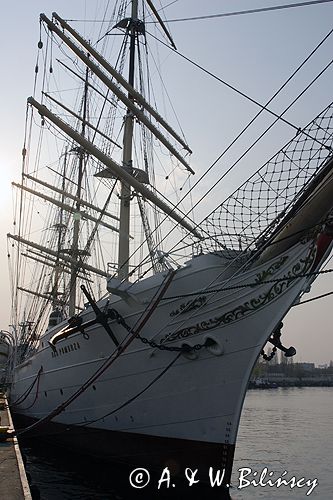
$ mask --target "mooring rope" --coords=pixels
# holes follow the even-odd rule
[[[89,388],[119,357],[137,337],[137,336],[150,318],[157,307],[172,281],[176,271],[172,270],[168,275],[155,295],[155,300],[149,304],[139,319],[137,327],[133,327],[129,338],[124,341],[123,345],[118,346],[107,359],[102,366],[98,368],[94,374],[73,394],[65,401],[55,408],[47,415],[28,427],[19,431],[15,431],[10,434],[19,436],[37,428],[41,425],[50,422],[53,418],[59,414]]]

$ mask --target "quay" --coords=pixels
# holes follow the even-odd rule
[[[4,394],[0,393],[0,479],[0,499],[9,500],[32,500],[29,486],[22,457],[16,437],[7,437],[7,434],[15,430],[6,398]]]

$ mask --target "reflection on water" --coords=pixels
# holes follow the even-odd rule
[[[122,498],[113,487],[113,484],[121,479],[115,467],[105,466],[105,464],[97,464],[94,460],[66,451],[62,453],[59,448],[37,442],[32,443],[30,440],[24,440],[21,444],[21,449],[27,458],[27,470],[31,476],[32,483],[38,486],[42,500],[97,499],[104,499],[117,500]]]
[[[233,496],[236,500],[245,499],[261,498],[265,499],[269,498],[283,500],[307,498],[326,499],[332,498],[333,484],[332,470],[333,450],[332,418],[333,412],[333,388],[281,388],[268,390],[256,390],[248,391],[245,402],[239,432],[234,466],[233,481]],[[289,472],[284,476],[289,479],[294,476],[298,479],[303,478],[310,480],[317,478],[319,483],[310,496],[305,496],[310,487],[292,488],[283,485],[279,488],[273,487],[249,486],[240,490],[236,490],[239,483],[239,469],[246,467],[260,473],[266,466],[273,474],[271,479],[277,479],[285,470]],[[248,475],[249,481],[256,478]]]
[[[150,470],[150,484],[143,489],[134,489],[129,482],[129,477],[132,469],[119,465],[102,463],[91,458],[87,458],[67,451],[63,454],[60,448],[31,441],[26,439],[21,444],[21,449],[27,459],[27,470],[31,477],[32,484],[38,488],[42,500],[70,500],[74,499],[87,500],[181,500],[189,498],[193,500],[202,500],[206,498],[214,500],[225,500],[220,488],[211,489],[199,484],[189,488],[187,483],[183,485],[173,478],[168,484],[166,477],[160,474],[155,477]],[[162,477],[166,480],[162,482],[160,491],[158,487],[158,482]],[[172,483],[176,483],[173,489]]]
[[[235,459],[233,479],[232,498],[236,500],[261,499],[297,500],[302,498],[327,499],[331,498],[333,487],[332,469],[333,453],[332,421],[333,409],[333,388],[283,388],[277,389],[248,391],[241,420]],[[158,495],[157,484],[158,478],[152,478],[153,489],[135,490],[129,486],[129,470],[119,466],[99,463],[89,458],[66,452],[62,453],[56,448],[34,442],[24,441],[22,448],[27,457],[27,469],[31,475],[33,483],[38,486],[42,500],[123,500],[141,498],[148,500],[168,498],[175,500],[187,498],[205,500],[221,498],[216,489],[201,489],[181,491],[178,487]],[[255,481],[254,471],[258,471],[258,476],[265,467],[274,474],[270,477],[275,480],[286,470],[288,479],[294,476],[298,479],[303,477],[307,480],[318,478],[319,483],[310,496],[305,496],[310,487],[292,488],[283,485],[279,488],[273,487],[248,486],[240,491],[237,487],[240,481],[238,469],[251,468],[253,473],[246,478]]]

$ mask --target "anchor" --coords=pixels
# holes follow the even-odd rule
[[[281,321],[274,331],[272,337],[269,338],[268,341],[283,352],[284,352],[285,356],[288,357],[292,357],[296,354],[296,350],[292,345],[288,348],[285,347],[281,342],[281,332],[283,325]]]
[[[49,343],[53,350],[56,350],[55,345],[59,341],[67,338],[67,337],[79,332],[83,334],[85,333],[85,329],[98,323],[102,325],[116,346],[119,347],[119,343],[117,339],[111,329],[108,323],[108,319],[114,319],[114,314],[112,310],[109,312],[104,312],[98,307],[96,302],[88,291],[84,285],[81,285],[81,289],[86,297],[95,314],[95,319],[83,323],[82,317],[76,316],[73,317],[68,320],[69,325],[65,327],[54,335],[50,340]]]

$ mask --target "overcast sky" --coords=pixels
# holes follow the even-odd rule
[[[264,13],[197,21],[170,22],[169,26],[179,51],[264,104],[270,97],[332,28],[333,2],[329,3]],[[93,19],[102,16],[107,0],[32,0],[25,2],[14,1],[1,4],[1,74],[0,85],[1,107],[0,136],[0,285],[1,310],[0,315],[0,328],[6,329],[9,322],[10,298],[7,261],[6,234],[12,229],[12,199],[10,181],[19,179],[26,99],[32,92],[39,31],[38,14],[43,11],[50,16],[53,10],[66,19]],[[166,68],[166,83],[189,143],[193,150],[192,165],[199,174],[203,172],[258,110],[255,106],[193,67],[178,56],[171,55],[162,62]],[[294,308],[285,322],[285,343],[294,345],[298,350],[297,360],[325,363],[333,359],[333,338],[330,314],[333,304],[333,296],[322,300]],[[155,4],[170,5],[163,14],[170,19],[205,15],[284,4],[292,4],[295,0],[212,0],[208,2],[155,0]],[[280,123],[262,142],[214,194],[214,199],[222,199],[294,135],[294,129]],[[297,126],[303,126],[333,100],[331,68],[308,93],[288,113],[287,118]],[[333,57],[333,35],[300,74],[271,106],[275,112],[280,112]],[[233,159],[237,158],[272,119],[267,114],[232,150],[228,157],[218,164],[210,180],[225,171]],[[317,280],[308,297],[333,290],[332,274]],[[87,37],[94,39],[93,24],[73,22],[73,26],[83,31]],[[327,267],[333,267],[333,258]]]

